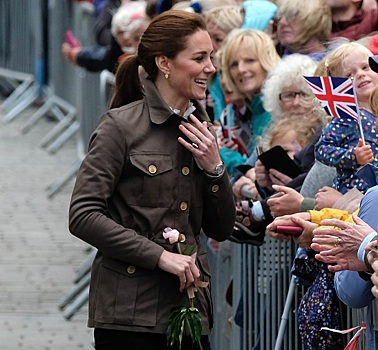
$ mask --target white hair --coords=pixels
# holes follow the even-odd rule
[[[147,2],[143,1],[132,1],[122,4],[112,17],[111,28],[111,34],[115,37],[119,31],[126,32],[132,32],[139,28],[141,24],[145,23],[147,17],[146,14],[146,8]]]
[[[265,110],[271,114],[273,120],[281,118],[282,112],[279,96],[283,89],[283,88],[288,87],[294,84],[301,88],[305,92],[311,93],[311,91],[303,78],[303,75],[308,76],[314,75],[315,70],[317,66],[317,62],[306,55],[298,54],[292,54],[285,57],[276,65],[269,72],[262,87],[263,103]]]

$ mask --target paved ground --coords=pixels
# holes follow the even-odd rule
[[[84,306],[70,321],[66,321],[58,307],[59,302],[72,287],[78,269],[87,256],[87,245],[69,234],[67,226],[67,218],[68,204],[73,184],[72,180],[52,200],[47,199],[46,186],[65,175],[70,167],[76,159],[76,151],[74,138],[68,142],[54,155],[49,154],[46,150],[40,147],[40,140],[56,124],[44,117],[28,134],[21,134],[21,128],[31,114],[35,111],[36,107],[30,107],[10,123],[5,123],[0,111],[0,272],[0,350],[28,349],[33,350],[63,350],[93,349],[92,330],[86,327],[87,306]]]

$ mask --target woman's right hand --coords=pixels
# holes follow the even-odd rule
[[[200,277],[200,272],[198,268],[195,264],[195,262],[192,256],[185,255],[173,253],[164,250],[158,262],[158,267],[165,271],[178,276],[180,283],[180,292],[182,292],[193,284],[194,281]]]
[[[67,43],[63,43],[62,46],[62,53],[65,59],[72,64],[73,64],[77,65],[77,61],[79,53],[81,49],[80,47],[73,47],[69,44]]]
[[[269,171],[268,171],[260,160],[257,160],[254,167],[255,171],[256,181],[261,187],[272,189],[272,182],[270,178]]]
[[[326,186],[325,186],[319,190],[315,195],[315,204],[314,209],[316,210],[320,210],[324,208],[332,208],[338,199],[342,196],[341,192],[338,191],[330,187]]]
[[[307,224],[316,225],[311,223],[310,220],[311,218],[309,212],[303,212],[290,215],[286,215],[275,218],[273,222],[267,226],[267,230],[269,235],[273,238],[277,240],[284,240],[288,241],[293,237],[290,235],[279,233],[277,231],[277,226],[281,226],[281,225],[285,226],[292,225],[303,226],[304,230],[308,229]],[[297,218],[302,219],[297,221]]]
[[[294,189],[284,186],[273,185],[273,189],[277,192],[268,199],[267,203],[270,208],[271,214],[273,212],[275,217],[286,215],[294,214],[299,212],[302,201],[303,202],[304,198],[299,192]]]
[[[256,188],[254,183],[250,178],[245,176],[241,176],[235,183],[233,186],[233,192],[237,199],[243,199],[244,197],[241,191],[241,189],[245,186],[247,186],[249,190],[254,191],[255,194],[256,192],[256,196],[254,197],[257,197],[257,193]],[[252,198],[255,199],[257,198]]]

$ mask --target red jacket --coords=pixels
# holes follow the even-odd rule
[[[373,32],[378,30],[378,10],[376,9],[367,12],[362,9],[358,10],[353,18],[347,21],[333,22],[332,25],[332,30],[330,36],[330,40],[338,37],[344,37],[352,40],[356,40]]]

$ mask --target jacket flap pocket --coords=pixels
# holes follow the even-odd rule
[[[107,257],[103,257],[102,264],[103,267],[121,274],[130,277],[138,277],[151,274],[151,271],[148,270],[137,266],[114,259]]]
[[[172,170],[173,166],[172,159],[171,155],[157,154],[130,154],[130,160],[133,165],[142,171],[146,174],[150,176],[155,176],[171,170]]]

